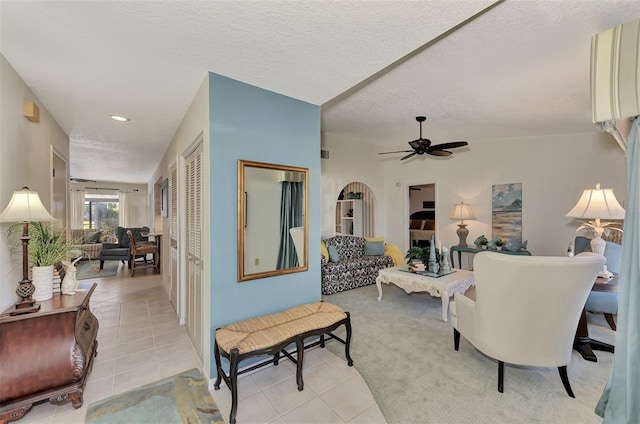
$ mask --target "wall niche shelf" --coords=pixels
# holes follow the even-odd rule
[[[363,237],[362,199],[347,199],[345,200],[338,200],[336,207],[336,235],[349,235]]]

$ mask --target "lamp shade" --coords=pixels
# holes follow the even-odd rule
[[[27,186],[22,189],[14,192],[11,199],[5,210],[0,215],[0,222],[14,222],[49,221],[56,220],[46,209],[42,203],[37,192],[29,190]]]
[[[453,210],[451,214],[450,219],[455,220],[461,220],[476,219],[471,208],[471,205],[462,203],[458,204],[455,204]]]
[[[596,184],[596,189],[586,189],[576,204],[565,216],[574,218],[593,219],[624,219],[625,215],[625,211],[619,203],[611,189],[604,189],[600,188],[600,184]]]

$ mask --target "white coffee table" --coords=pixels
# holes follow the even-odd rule
[[[471,286],[475,284],[474,275],[472,271],[456,269],[454,273],[436,278],[421,275],[401,270],[402,269],[407,270],[406,266],[393,267],[380,270],[376,279],[376,283],[379,293],[378,300],[382,300],[382,283],[390,284],[391,283],[403,289],[408,293],[417,292],[427,292],[433,296],[440,297],[442,302],[442,315],[443,321],[447,322],[448,318],[449,298],[456,292],[463,293]]]

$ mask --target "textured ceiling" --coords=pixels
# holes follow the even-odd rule
[[[416,115],[428,115],[424,133],[435,142],[595,131],[590,123],[588,70],[590,37],[597,32],[640,16],[640,1],[587,1],[577,0],[543,1],[506,0],[455,31],[450,30],[495,3],[481,0],[399,1],[154,1],[0,1],[0,47],[3,54],[71,138],[71,176],[105,181],[148,182],[208,70],[314,104],[323,105],[323,130],[375,143],[399,146],[417,135]],[[133,118],[125,125],[107,118],[113,112]],[[435,43],[429,43],[448,30],[452,33]]]

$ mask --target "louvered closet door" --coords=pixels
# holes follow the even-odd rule
[[[171,302],[175,310],[178,311],[178,260],[177,262],[178,254],[178,189],[177,168],[173,167],[170,171],[170,210],[169,208],[170,216],[170,280],[171,288],[170,292],[171,298]]]
[[[202,232],[202,174],[201,170],[202,152],[202,144],[186,159],[186,221],[187,227],[186,236],[187,282],[187,315],[187,328],[198,353],[202,359],[203,334],[202,327],[203,312],[202,307],[203,302],[202,295],[203,291],[201,246],[202,240],[201,236]]]

